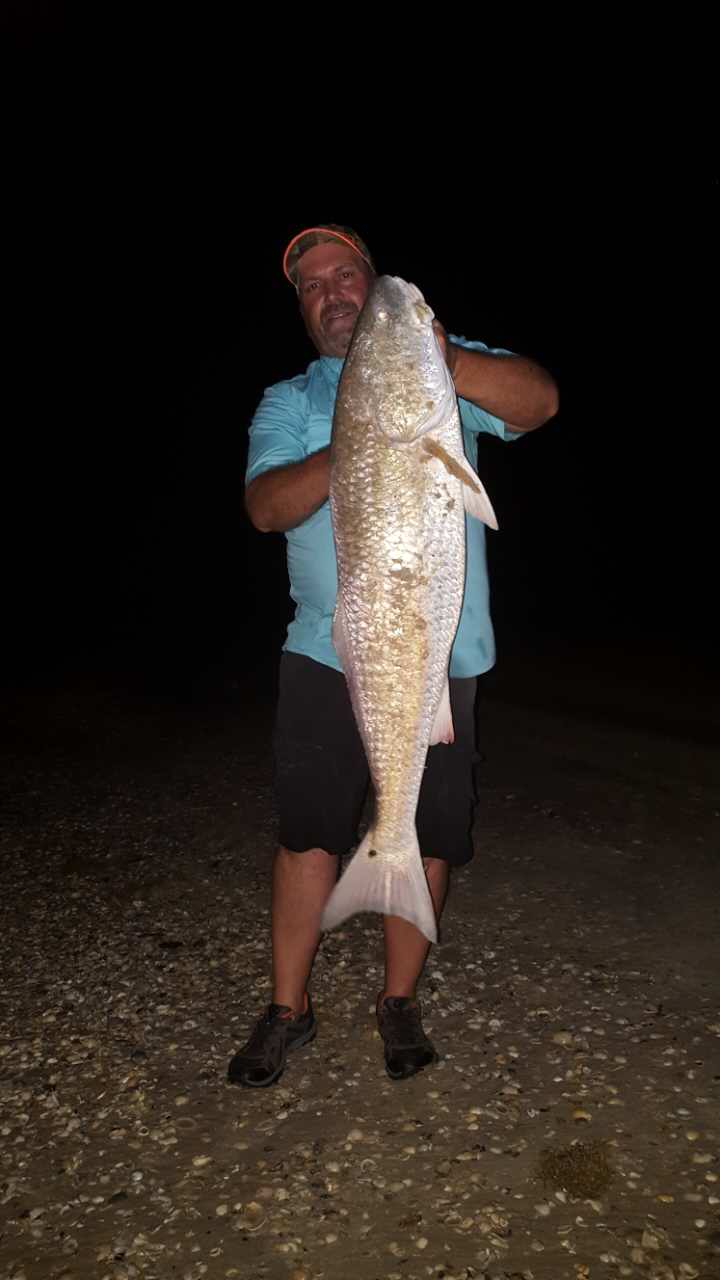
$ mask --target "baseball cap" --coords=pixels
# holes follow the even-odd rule
[[[304,229],[290,241],[283,256],[283,271],[290,283],[296,286],[296,276],[298,263],[303,254],[316,245],[337,240],[348,245],[363,258],[374,272],[374,265],[368,249],[358,234],[350,228],[334,224],[323,224]]]

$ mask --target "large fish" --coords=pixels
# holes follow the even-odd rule
[[[375,794],[373,823],[325,906],[321,926],[328,930],[359,911],[374,911],[407,919],[431,941],[436,941],[435,915],[416,834],[415,812],[429,744],[454,741],[448,685],[448,663],[463,600],[465,569],[465,510],[497,529],[491,504],[477,476],[465,458],[455,388],[432,327],[433,314],[416,286],[386,275],[375,280],[355,329],[338,388],[331,444],[330,500],[338,568],[338,593],[332,637],[347,680],[353,710],[365,749]]]

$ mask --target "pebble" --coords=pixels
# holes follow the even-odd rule
[[[567,1031],[560,1031],[553,1034],[552,1039],[553,1043],[563,1046],[570,1046],[573,1042],[573,1034]]]

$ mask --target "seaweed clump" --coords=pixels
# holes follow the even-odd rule
[[[539,1174],[543,1182],[551,1185],[558,1190],[563,1190],[573,1197],[584,1199],[597,1197],[605,1191],[612,1178],[612,1169],[607,1159],[605,1142],[591,1141],[586,1143],[579,1142],[554,1150],[542,1152],[539,1163]]]

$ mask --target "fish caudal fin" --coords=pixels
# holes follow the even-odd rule
[[[433,944],[437,939],[435,912],[416,838],[415,847],[399,866],[394,856],[392,862],[373,846],[374,832],[369,831],[327,901],[321,920],[321,930],[332,929],[354,914],[362,912],[375,912],[385,915],[398,916],[410,922]]]

